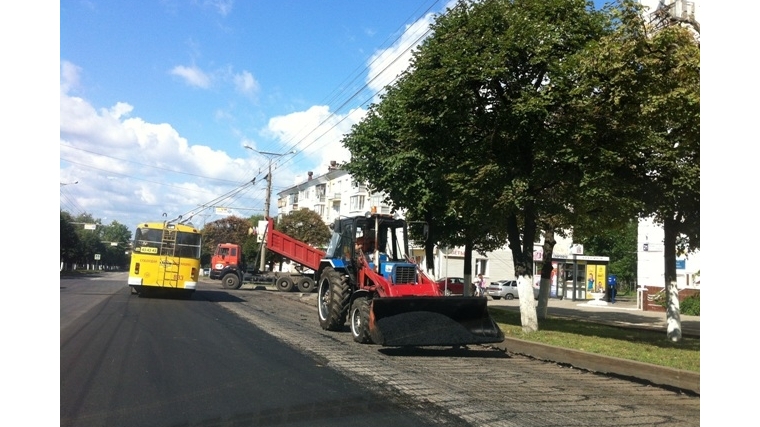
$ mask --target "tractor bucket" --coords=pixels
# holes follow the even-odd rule
[[[386,346],[456,346],[470,344],[494,343],[503,341],[504,335],[487,311],[487,302],[486,298],[470,297],[387,297],[372,299],[369,325],[371,337],[374,343]]]

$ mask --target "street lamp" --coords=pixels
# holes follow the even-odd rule
[[[248,145],[244,145],[244,147],[263,155],[267,156],[268,160],[268,173],[266,177],[267,181],[267,191],[265,207],[265,217],[269,217],[270,212],[270,208],[272,185],[272,164],[274,159],[289,154],[295,154],[295,150],[291,150],[290,152],[281,154],[279,153],[268,152],[257,150]],[[263,271],[265,266],[265,252],[266,250],[265,241],[263,239],[261,249],[260,266],[260,270]]]

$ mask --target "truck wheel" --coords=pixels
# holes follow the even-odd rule
[[[284,292],[290,292],[293,290],[294,286],[293,280],[288,276],[281,276],[276,279],[276,286],[279,291]]]
[[[318,295],[318,311],[320,324],[323,329],[334,331],[341,330],[346,320],[350,295],[350,291],[347,277],[343,276],[330,267],[326,267],[322,273],[319,280]]]
[[[303,277],[298,280],[297,287],[299,292],[306,293],[310,293],[314,291],[316,287],[314,280],[309,277]]]
[[[229,289],[239,289],[242,285],[239,278],[237,274],[233,273],[227,273],[222,279],[222,284],[224,288]]]
[[[369,324],[370,308],[368,298],[361,297],[354,300],[351,307],[350,320],[351,330],[354,341],[363,344],[372,342],[370,335]]]

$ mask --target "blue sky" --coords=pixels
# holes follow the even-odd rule
[[[409,49],[423,37],[434,14],[443,11],[444,1],[306,1],[284,2],[238,1],[158,1],[112,2],[65,0],[60,5],[60,77],[61,81],[60,172],[61,208],[76,214],[87,211],[107,223],[116,220],[131,227],[140,222],[199,211],[196,225],[219,218],[213,209],[200,210],[198,206],[226,207],[241,217],[263,212],[266,189],[265,175],[270,159],[275,167],[273,186],[275,193],[302,180],[310,170],[317,176],[326,172],[329,161],[348,161],[348,153],[340,144],[341,136],[360,120],[370,102],[408,64]],[[293,155],[267,156],[245,148],[246,144],[259,151]],[[256,183],[238,189],[255,177]],[[232,192],[234,197],[216,200]]]
[[[445,11],[447,0],[323,1],[145,0],[126,2],[107,2],[95,0],[62,0],[60,4],[60,208],[75,214],[87,212],[107,223],[115,220],[131,228],[139,222],[193,214],[196,226],[220,218],[212,207],[228,208],[230,212],[244,217],[263,213],[266,185],[264,178],[271,159],[273,166],[273,201],[277,192],[304,180],[310,170],[317,176],[326,172],[329,161],[347,161],[350,155],[340,144],[341,137],[360,121],[370,104],[390,81],[408,65],[411,49],[425,37],[435,14]],[[282,155],[268,157],[244,147]],[[244,185],[255,178],[255,185]]]

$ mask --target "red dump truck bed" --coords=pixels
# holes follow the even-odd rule
[[[319,270],[320,261],[325,257],[325,252],[311,246],[274,229],[274,223],[272,218],[267,218],[268,222],[266,233],[266,243],[267,249],[315,271]]]

